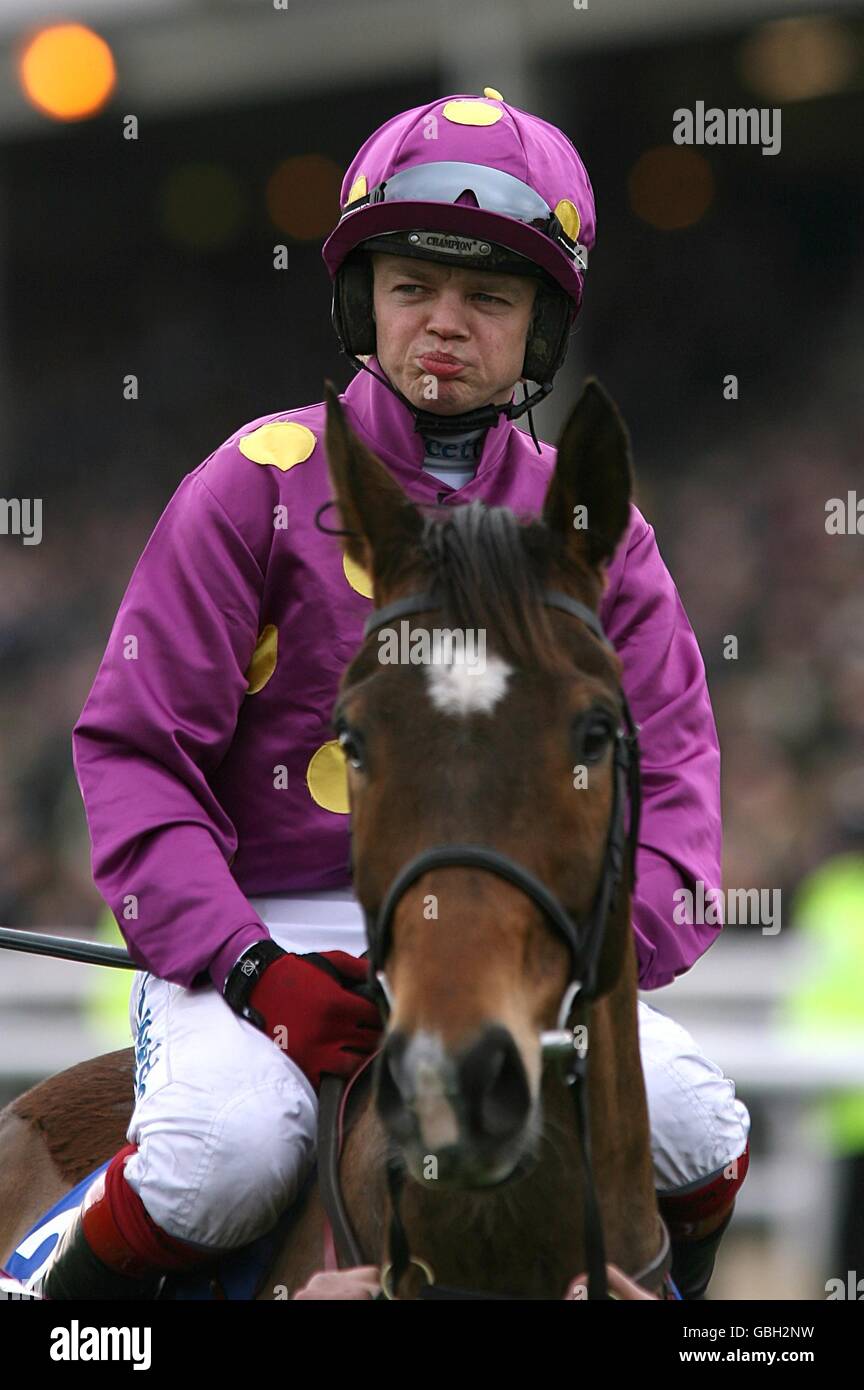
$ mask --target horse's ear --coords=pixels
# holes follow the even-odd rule
[[[351,430],[333,384],[325,380],[326,416],[326,452],[333,493],[345,529],[353,533],[342,538],[344,549],[352,561],[364,568],[374,581],[380,580],[400,567],[406,548],[418,542],[423,530],[423,517],[384,465]]]
[[[594,567],[611,558],[629,523],[629,504],[633,488],[633,479],[628,432],[615,404],[595,378],[589,377],[562,431],[557,447],[556,467],[545,498],[542,516],[551,529],[566,537],[567,550],[576,558]]]

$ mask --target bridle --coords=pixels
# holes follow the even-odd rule
[[[601,880],[587,921],[580,927],[550,890],[528,869],[489,846],[463,843],[443,844],[423,851],[403,866],[391,884],[376,915],[365,912],[370,962],[377,978],[382,974],[391,943],[393,917],[400,899],[409,886],[429,870],[443,866],[484,867],[522,889],[545,914],[569,948],[571,959],[570,979],[561,1002],[556,1031],[543,1035],[544,1052],[551,1055],[560,1049],[559,1033],[564,1029],[576,998],[586,1005],[596,997],[596,974],[607,916],[615,908],[621,881],[625,844],[629,854],[630,882],[635,883],[641,796],[638,731],[622,690],[620,694],[626,727],[615,731],[613,763],[613,805]],[[363,627],[364,640],[381,627],[407,615],[439,608],[442,604],[436,590],[405,596],[372,612]],[[601,642],[611,647],[596,614],[586,605],[558,590],[543,590],[543,603],[580,619]],[[624,834],[624,807],[629,793],[631,812],[629,832]]]
[[[584,1214],[589,1300],[608,1298],[604,1242],[592,1171],[587,1090],[588,1049],[586,1024],[588,1009],[596,996],[598,963],[608,916],[616,907],[621,884],[625,844],[628,851],[631,888],[635,883],[641,795],[638,731],[622,689],[620,695],[625,725],[614,732],[613,805],[601,879],[588,918],[579,925],[551,891],[530,870],[488,845],[464,843],[441,844],[420,852],[401,868],[391,883],[376,914],[364,909],[371,973],[385,995],[384,1014],[391,1003],[383,970],[391,944],[394,913],[405,891],[424,874],[443,865],[483,868],[521,889],[534,902],[570,949],[570,975],[559,1009],[556,1028],[540,1035],[543,1059],[555,1061],[563,1082],[572,1088],[583,1172]],[[363,627],[364,640],[381,627],[405,616],[442,608],[441,595],[434,589],[398,599],[372,612]],[[392,1212],[390,1242],[393,1289],[413,1261],[398,1210],[402,1172],[392,1163],[389,1172]],[[598,617],[589,607],[559,590],[542,590],[543,604],[580,619],[597,639],[611,648]],[[647,1269],[633,1276],[639,1282],[666,1269],[669,1253],[669,1236],[663,1225],[664,1243],[658,1256]],[[631,826],[625,835],[623,810],[629,794]],[[429,1296],[449,1296],[444,1291]]]
[[[398,902],[409,886],[432,868],[457,865],[486,868],[521,888],[547,916],[569,948],[571,957],[570,980],[559,1010],[556,1034],[564,1028],[577,994],[583,1003],[590,1003],[596,997],[596,973],[607,915],[614,909],[621,880],[625,842],[628,848],[631,884],[635,883],[635,866],[641,801],[638,732],[623,691],[619,692],[627,731],[620,728],[615,732],[613,805],[601,879],[589,917],[581,929],[545,885],[532,872],[489,846],[465,844],[446,844],[427,849],[405,864],[391,884],[374,920],[369,912],[365,913],[371,965],[378,977],[383,970],[391,942],[392,922]],[[407,615],[439,608],[442,601],[435,590],[400,598],[371,613],[363,627],[364,640],[381,627]],[[596,614],[584,604],[558,590],[542,590],[544,604],[579,618],[603,644],[611,647]],[[629,834],[624,832],[624,806],[629,792],[631,819]]]

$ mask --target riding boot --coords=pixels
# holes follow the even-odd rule
[[[212,1261],[219,1252],[190,1244],[170,1235],[153,1222],[138,1195],[125,1180],[123,1172],[127,1160],[136,1150],[136,1145],[126,1145],[88,1189],[74,1219],[58,1243],[47,1268],[33,1289],[47,1300],[153,1300],[169,1272],[189,1270]]]
[[[128,1268],[120,1270],[107,1264],[96,1255],[85,1233],[83,1216],[79,1209],[74,1220],[60,1239],[48,1268],[34,1287],[34,1291],[40,1291],[43,1298],[50,1300],[124,1300],[147,1301],[154,1299],[164,1281],[161,1274],[136,1279],[131,1277]]]
[[[698,1184],[681,1191],[658,1194],[659,1210],[669,1230],[672,1253],[671,1276],[684,1301],[703,1300],[714,1269],[717,1252],[723,1236],[731,1221],[737,1193],[745,1178],[749,1162],[749,1142],[740,1156]]]
[[[716,1255],[724,1233],[731,1222],[735,1201],[719,1227],[699,1240],[687,1239],[671,1240],[672,1257],[671,1276],[683,1300],[688,1301],[703,1300],[714,1269]]]

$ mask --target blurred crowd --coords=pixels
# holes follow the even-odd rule
[[[862,533],[833,535],[826,530],[826,504],[851,492],[864,503],[864,469],[862,465],[864,342],[861,332],[864,281],[860,281],[839,318],[814,326],[808,340],[808,391],[795,410],[757,414],[748,428],[732,430],[717,448],[691,456],[683,429],[678,455],[661,481],[649,471],[641,487],[642,501],[697,636],[704,658],[722,751],[725,887],[778,887],[783,893],[783,925],[789,925],[795,887],[819,864],[836,853],[864,853],[864,506],[860,518]]]

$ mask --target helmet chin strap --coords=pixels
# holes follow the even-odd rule
[[[407,408],[415,419],[414,431],[436,435],[453,434],[494,427],[502,415],[509,420],[517,419],[528,411],[532,438],[538,453],[541,452],[530,411],[552,391],[553,383],[543,383],[529,396],[523,383],[524,399],[519,405],[514,401],[498,405],[490,404],[454,415],[445,415],[419,409],[385,376],[380,375],[352,353],[345,352],[357,369],[364,369],[390,390]]]

